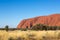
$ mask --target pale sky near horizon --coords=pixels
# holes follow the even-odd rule
[[[9,25],[11,27],[16,27],[19,23],[21,20],[34,17],[39,16],[50,15],[56,13],[60,13],[60,0],[0,0],[0,27],[4,27],[5,25]]]

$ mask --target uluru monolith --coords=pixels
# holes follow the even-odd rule
[[[18,25],[17,28],[26,28],[26,27],[30,28],[30,26],[33,26],[37,24],[43,24],[51,26],[60,26],[60,14],[51,14],[53,15],[44,16],[40,16],[32,18],[22,20]]]

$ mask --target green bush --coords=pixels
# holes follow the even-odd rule
[[[6,32],[7,31],[8,31],[9,26],[7,24],[5,27]]]
[[[47,26],[42,24],[37,24],[30,29],[34,30],[47,30]]]
[[[21,37],[17,37],[17,40],[25,40],[25,38]]]

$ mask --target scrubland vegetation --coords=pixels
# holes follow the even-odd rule
[[[53,31],[49,30],[49,31],[42,30],[44,31],[36,31],[30,30],[24,31],[16,30],[12,31],[8,31],[8,32],[4,30],[0,30],[0,40],[60,40],[60,31],[59,30]]]
[[[25,28],[17,29],[13,29],[15,28],[11,29],[10,30],[9,26],[5,26],[5,28],[1,29],[0,30],[0,40],[60,40],[60,27],[54,26],[47,26],[42,24],[38,24],[34,26],[29,28],[28,27],[24,29]]]

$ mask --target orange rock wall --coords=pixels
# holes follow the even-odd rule
[[[18,24],[17,28],[22,28],[20,27],[25,28],[26,28],[26,26],[30,27],[31,24],[32,26],[38,24],[45,24],[51,26],[60,26],[60,14],[52,14],[54,15],[42,16],[41,16],[33,18],[23,20]]]

